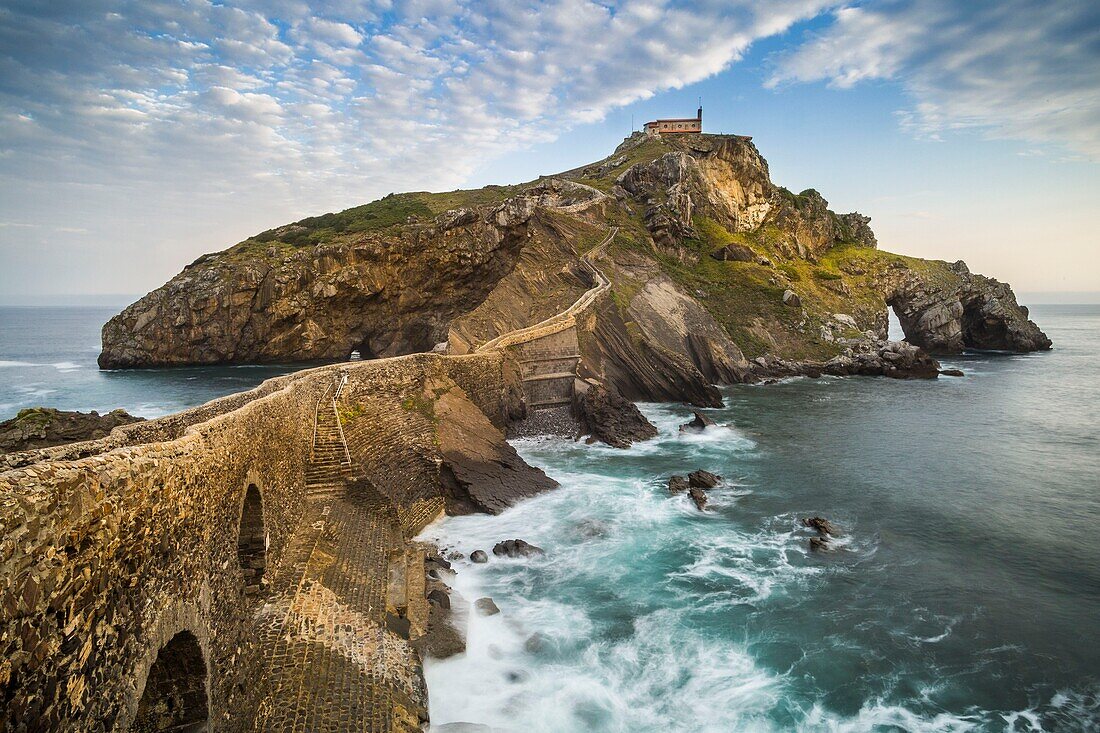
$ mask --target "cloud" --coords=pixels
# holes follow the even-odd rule
[[[559,136],[572,126],[601,119],[612,109],[713,75],[737,60],[753,42],[821,12],[835,0],[698,0],[413,0],[396,4],[386,0],[243,0],[231,6],[207,0],[0,0],[0,218],[46,222],[54,230],[85,229],[102,244],[104,277],[130,277],[142,271],[134,257],[151,258],[142,283],[115,282],[104,287],[117,291],[155,285],[196,253],[227,245],[236,237],[301,216],[361,203],[391,191],[454,188],[493,157]],[[22,287],[33,280],[1,266],[0,287]],[[56,241],[19,239],[19,246],[48,250]]]
[[[1006,0],[961,3],[953,0],[899,0],[836,10],[834,23],[793,52],[781,57],[768,84],[823,81],[842,89],[873,79],[898,80],[914,101],[912,107],[898,112],[901,125],[915,134],[936,138],[952,130],[976,129],[991,137],[1063,146],[1094,159],[1100,158],[1100,5],[1090,0],[1067,0],[1055,3]]]

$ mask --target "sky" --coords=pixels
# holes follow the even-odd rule
[[[1092,0],[875,0],[841,3],[824,0],[545,0],[276,0],[215,3],[208,0],[0,0],[0,304],[147,292],[197,257],[294,219],[358,205],[395,191],[453,189],[527,180],[602,158],[649,118],[691,115],[702,98],[705,130],[750,135],[769,162],[774,181],[795,191],[816,187],[836,210],[869,214],[882,248],[911,255],[969,262],[971,269],[1012,283],[1018,292],[1100,292],[1100,4]]]

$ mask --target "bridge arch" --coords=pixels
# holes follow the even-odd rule
[[[209,730],[208,672],[205,655],[197,637],[190,630],[182,630],[175,634],[159,651],[149,671],[133,723],[130,729],[133,733],[152,733],[158,731],[175,731],[193,733]]]
[[[264,501],[258,482],[250,479],[247,484],[242,500],[237,529],[237,557],[242,574],[246,593],[257,593],[262,587],[262,583],[267,563],[268,535],[265,518]]]

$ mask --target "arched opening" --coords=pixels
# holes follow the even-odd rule
[[[252,593],[260,590],[266,565],[266,553],[267,545],[263,514],[263,505],[261,493],[255,484],[250,484],[246,492],[241,514],[238,541],[238,558],[244,579],[246,592]]]
[[[138,733],[169,731],[176,733],[197,733],[208,730],[208,705],[206,687],[207,670],[202,650],[196,637],[190,631],[180,631],[160,651],[149,673],[131,731]]]

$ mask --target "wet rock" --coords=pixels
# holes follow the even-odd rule
[[[472,552],[470,556],[470,560],[474,563],[482,564],[488,562],[488,554],[484,551],[479,549]]]
[[[668,490],[670,494],[678,494],[687,491],[690,487],[689,481],[685,476],[675,475],[668,480]]]
[[[714,420],[697,411],[694,411],[692,420],[684,424],[679,427],[680,432],[699,432],[704,430],[708,427],[716,424]]]
[[[426,597],[429,604],[433,605],[439,608],[446,609],[450,609],[450,598],[446,591],[437,588],[428,592]]]
[[[451,561],[457,561],[465,559],[464,553],[457,551],[453,551],[447,554],[447,559]]]
[[[543,650],[546,646],[546,639],[541,633],[537,632],[528,637],[524,645],[525,650],[529,653],[536,654]]]
[[[961,377],[966,376],[962,370],[951,368],[953,369],[946,369],[940,370],[939,374],[944,376],[957,377]]]
[[[690,486],[698,488],[712,488],[718,485],[721,480],[721,476],[704,470],[698,470],[691,472],[688,476],[688,481]]]
[[[513,558],[540,556],[546,554],[542,548],[532,545],[521,539],[512,539],[497,543],[493,548],[493,554],[499,556],[504,556]]]
[[[823,537],[828,535],[833,537],[840,536],[839,530],[828,520],[819,516],[804,518],[800,521],[804,526],[815,530]]]
[[[696,487],[689,488],[688,495],[695,504],[700,511],[704,511],[708,501],[708,496],[703,489]]]
[[[484,597],[476,600],[474,606],[479,615],[486,616],[492,616],[500,613],[500,610],[491,597]]]
[[[811,551],[817,552],[828,551],[832,549],[827,539],[820,537],[814,537],[809,540],[809,544]]]
[[[595,438],[613,447],[626,448],[635,442],[657,437],[658,431],[642,414],[634,403],[627,400],[613,387],[606,387],[600,383],[583,382],[584,387],[576,400],[576,414],[585,431]]]

